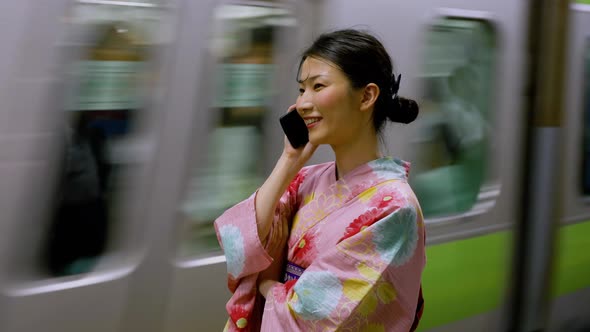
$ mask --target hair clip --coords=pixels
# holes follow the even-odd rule
[[[397,78],[398,79],[395,79],[395,75],[391,75],[393,76],[392,93],[392,98],[396,98],[398,93],[401,81],[401,74],[399,74]]]

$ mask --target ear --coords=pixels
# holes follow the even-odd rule
[[[377,100],[380,93],[380,89],[377,85],[373,83],[370,83],[364,88],[361,101],[361,111],[367,111],[373,108],[373,107]]]

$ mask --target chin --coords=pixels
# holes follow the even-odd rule
[[[309,138],[309,142],[315,145],[318,145],[327,144],[326,140],[322,137],[318,137],[314,135],[310,135]]]

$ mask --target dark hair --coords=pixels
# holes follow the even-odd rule
[[[409,124],[416,119],[419,109],[416,101],[397,96],[397,81],[393,73],[393,68],[391,58],[380,41],[369,33],[351,29],[346,29],[322,34],[302,55],[297,76],[299,80],[301,66],[307,57],[313,57],[324,59],[338,66],[349,79],[353,88],[357,89],[373,83],[379,86],[380,94],[375,104],[373,115],[373,122],[376,133],[380,132],[387,118],[394,122]]]

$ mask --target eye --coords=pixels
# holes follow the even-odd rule
[[[314,89],[315,90],[316,90],[320,89],[324,87],[324,85],[320,83],[317,83],[313,85]]]
[[[302,95],[305,91],[305,89],[301,88],[299,88],[299,94]]]

